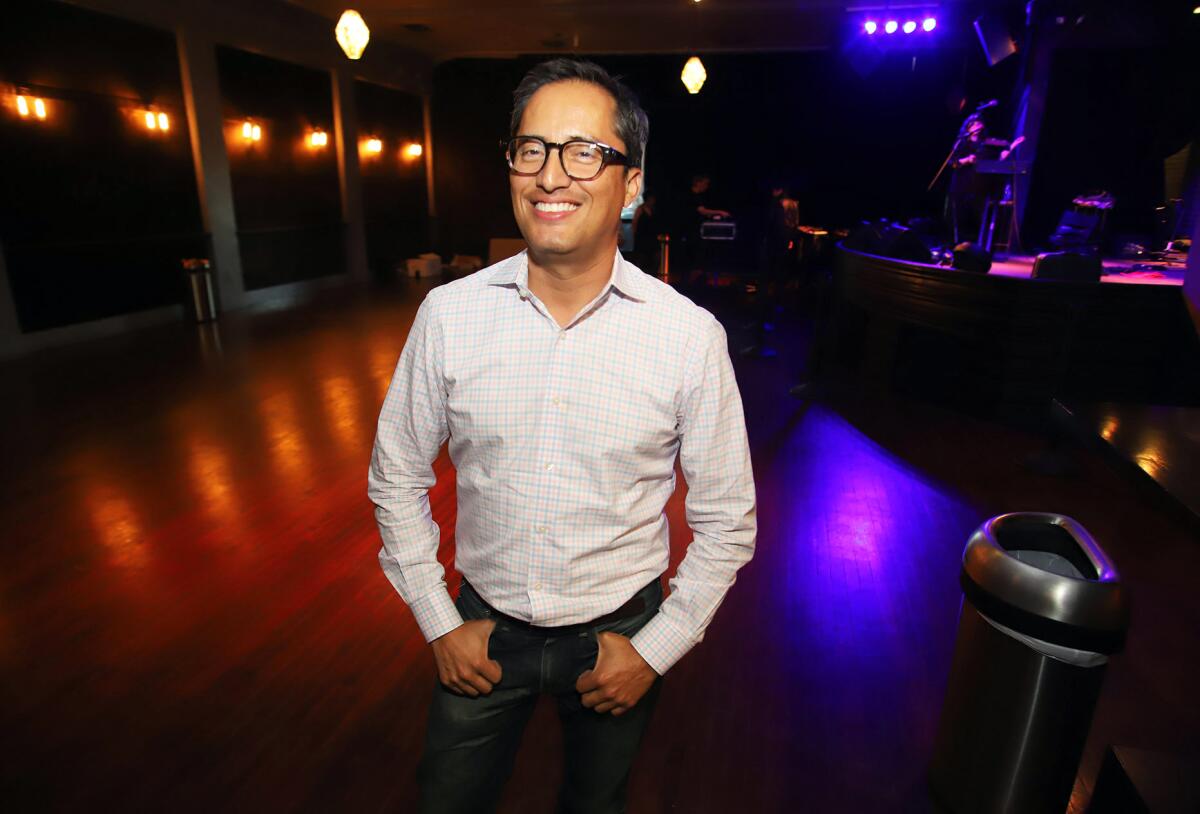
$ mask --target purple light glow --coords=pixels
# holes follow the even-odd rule
[[[887,34],[891,34],[895,33],[898,28],[898,24],[896,21],[892,20],[886,22],[884,29]]]
[[[932,17],[927,17],[923,22],[923,30],[927,32],[933,31],[937,23],[936,19]]]
[[[878,27],[876,22],[872,20],[865,21],[864,27],[865,33],[869,35],[872,35],[876,33]]]
[[[916,23],[913,21],[906,21],[903,26],[903,31],[905,34],[909,34],[913,33],[916,29]]]

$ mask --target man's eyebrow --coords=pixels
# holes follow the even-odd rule
[[[601,143],[601,141],[593,136],[580,134],[573,134],[568,136],[564,139],[564,143],[570,141],[584,141]],[[513,138],[520,138],[527,137],[538,138],[549,143],[552,140],[540,134],[528,133],[519,133]]]

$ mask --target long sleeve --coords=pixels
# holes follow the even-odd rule
[[[743,409],[727,347],[725,330],[713,319],[688,358],[679,413],[680,461],[687,482],[686,517],[694,538],[671,583],[671,594],[651,621],[631,639],[634,646],[650,665],[661,675],[699,641],[736,577],[737,570],[752,558],[756,535],[755,490]]]
[[[443,565],[438,561],[439,529],[431,514],[428,492],[436,481],[432,464],[448,434],[444,380],[441,372],[443,340],[434,307],[435,293],[431,292],[419,309],[393,377],[380,416],[370,467],[368,493],[374,505],[383,544],[378,556],[384,572],[413,613],[425,639],[430,642],[462,624],[462,620],[447,591]]]

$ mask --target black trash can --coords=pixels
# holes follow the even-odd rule
[[[964,593],[950,677],[930,770],[930,787],[936,800],[954,814],[1036,814],[1066,811],[1109,656],[1122,648],[1129,618],[1128,598],[1114,566],[1085,529],[1069,517],[1044,513],[1013,513],[987,520],[971,537],[964,552],[960,580]]]
[[[201,323],[215,320],[217,316],[217,307],[213,283],[213,277],[211,263],[207,258],[189,258],[182,261],[183,266],[188,275],[191,307],[190,312],[196,322]]]

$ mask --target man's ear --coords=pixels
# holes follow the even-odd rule
[[[626,190],[624,206],[627,207],[638,198],[642,188],[642,170],[639,168],[627,169],[625,180]]]

